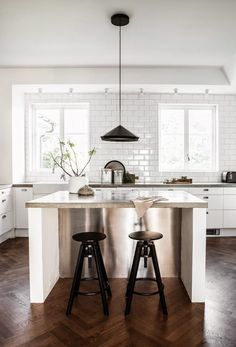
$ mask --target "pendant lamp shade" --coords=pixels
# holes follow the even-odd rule
[[[103,141],[120,142],[131,142],[138,141],[139,137],[136,136],[131,132],[125,128],[121,125],[118,126],[114,128],[103,136],[101,136],[101,138]]]
[[[119,142],[131,142],[138,141],[139,138],[121,125],[121,108],[122,104],[121,99],[122,95],[121,90],[121,27],[127,25],[129,22],[129,17],[125,14],[117,13],[119,14],[114,14],[111,18],[111,23],[114,25],[119,27],[119,124],[118,126],[114,128],[103,136],[101,136],[102,141]]]

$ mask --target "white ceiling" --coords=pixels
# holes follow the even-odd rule
[[[123,11],[130,15],[130,24],[123,29],[124,65],[184,65],[225,66],[236,52],[236,22],[235,18],[236,10],[236,0],[230,0],[99,0],[0,0],[0,66],[97,66],[116,65],[117,59],[118,29],[110,24],[110,17],[114,12]]]
[[[118,12],[126,12],[130,17],[130,24],[123,28],[123,64],[127,66],[150,67],[163,67],[162,75],[168,76],[168,80],[162,80],[161,84],[190,84],[187,77],[189,73],[187,69],[181,81],[170,80],[172,69],[166,74],[166,69],[176,67],[181,75],[184,68],[191,67],[193,74],[198,75],[198,66],[209,68],[208,75],[202,69],[202,74],[192,84],[199,85],[199,80],[204,80],[201,85],[230,85],[236,92],[236,19],[236,0],[39,0],[0,0],[0,67],[54,67],[89,66],[104,67],[117,65],[118,55],[118,28],[113,26],[110,22],[111,14]],[[156,79],[160,76],[156,69]],[[143,83],[149,83],[144,78]],[[205,83],[209,75],[209,81]]]

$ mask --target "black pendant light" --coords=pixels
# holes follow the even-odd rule
[[[116,26],[119,26],[119,126],[118,126],[114,128],[103,136],[101,136],[102,141],[119,142],[131,142],[138,141],[139,137],[136,136],[128,130],[121,125],[121,95],[122,97],[121,90],[121,27],[127,25],[129,22],[129,17],[125,14],[117,13],[119,14],[114,14],[111,18],[111,23]]]

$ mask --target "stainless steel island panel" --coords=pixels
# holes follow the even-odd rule
[[[141,228],[134,208],[107,208],[71,209],[67,209],[59,209],[59,250],[60,260],[59,265],[60,277],[72,277],[78,252],[79,244],[72,240],[72,235],[78,232],[99,231],[105,233],[107,237],[104,241],[100,242],[100,246],[103,254],[105,264],[109,277],[117,278],[128,277],[136,242],[129,239],[128,234],[133,231],[137,231]],[[145,230],[157,231],[163,233],[163,239],[156,242],[156,246],[162,277],[174,277],[179,276],[180,268],[180,251],[181,209],[175,208],[152,208],[147,211],[143,221]],[[152,276],[151,258],[150,258],[148,269],[144,269],[142,259],[140,264],[138,276]],[[92,268],[89,272],[93,272]]]

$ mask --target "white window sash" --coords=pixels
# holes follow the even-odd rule
[[[162,172],[218,172],[218,105],[214,104],[204,104],[200,105],[192,104],[158,104],[158,138],[159,156],[158,154],[159,162],[159,171]],[[189,143],[189,109],[200,110],[211,109],[212,113],[212,167],[208,169],[202,168],[204,169],[196,169],[191,167],[191,161],[188,160],[190,152]],[[163,166],[161,162],[161,140],[162,136],[161,131],[161,118],[162,118],[161,114],[162,110],[167,110],[169,109],[171,110],[176,109],[180,109],[184,111],[184,168],[173,169],[169,168]]]
[[[39,110],[55,109],[60,110],[60,139],[65,140],[64,125],[64,115],[65,109],[79,109],[89,111],[89,104],[84,102],[78,103],[77,102],[73,103],[62,103],[33,102],[29,103],[28,128],[28,145],[25,147],[28,152],[28,159],[29,157],[28,170],[26,166],[27,176],[52,176],[52,169],[41,168],[40,161],[41,159],[39,155],[39,147],[36,142],[37,141],[36,136],[36,111]],[[89,132],[89,113],[88,115],[87,120],[87,124],[88,134],[87,132],[88,139],[88,143],[90,143]],[[84,133],[80,133],[80,134],[84,135]]]

